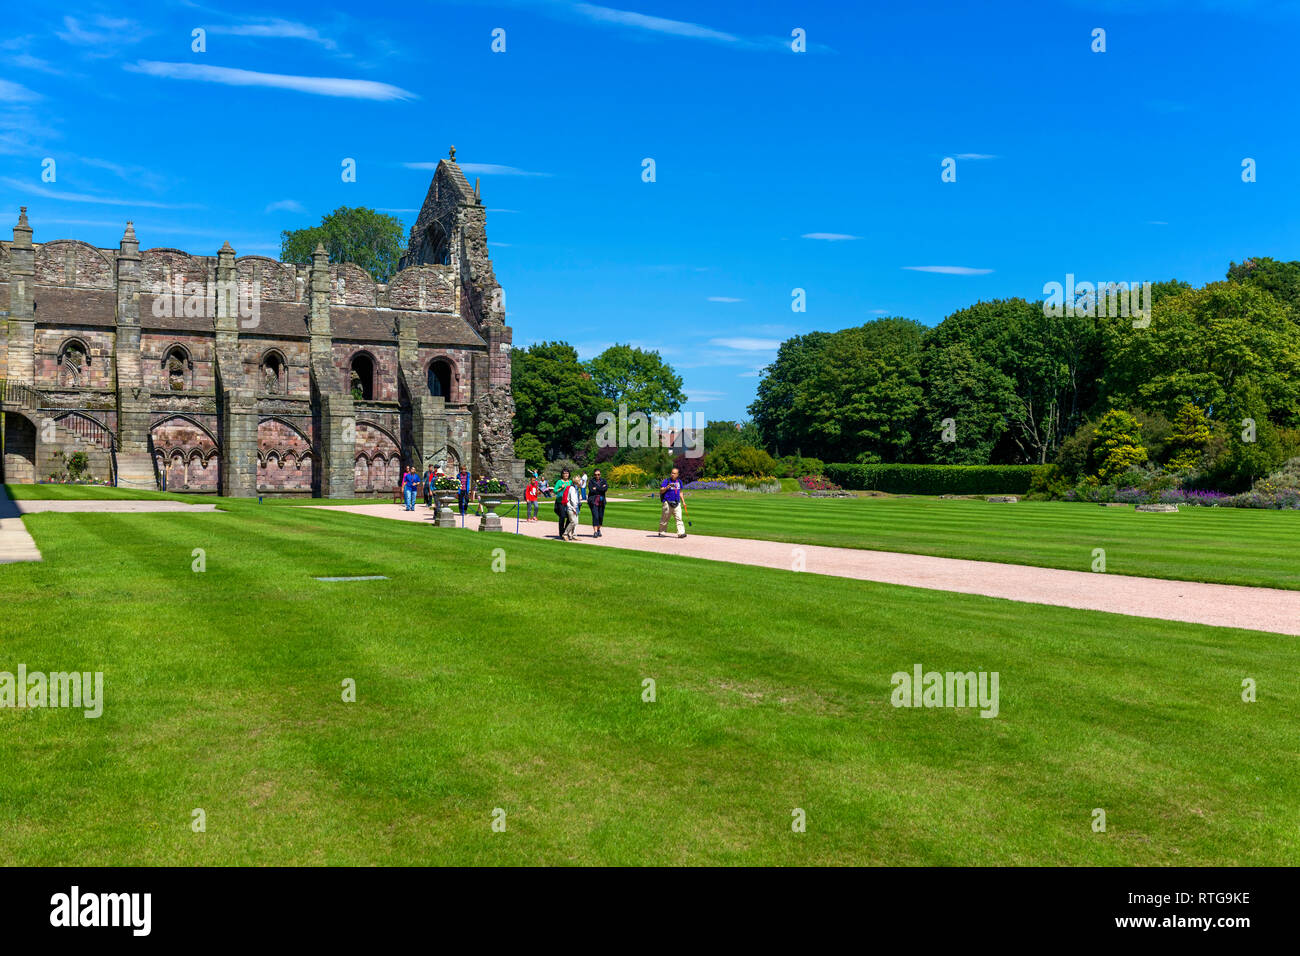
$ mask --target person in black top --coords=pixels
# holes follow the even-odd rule
[[[603,478],[600,470],[596,469],[587,487],[587,497],[591,519],[594,529],[594,537],[601,537],[608,485],[607,481]]]

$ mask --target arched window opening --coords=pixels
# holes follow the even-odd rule
[[[441,224],[434,222],[426,231],[428,254],[428,263],[442,265],[450,265],[450,245],[448,236]]]
[[[363,352],[353,357],[350,368],[349,387],[352,397],[356,400],[373,400],[374,394],[374,363],[370,356]]]
[[[191,377],[192,363],[188,354],[182,346],[172,346],[164,356],[161,365],[164,373],[167,386],[170,390],[179,391],[186,389]]]
[[[442,397],[449,401],[451,397],[451,364],[442,359],[431,362],[428,369],[427,378],[430,395],[436,397]]]
[[[76,387],[82,384],[84,371],[90,367],[91,361],[89,351],[85,343],[78,339],[71,339],[62,346],[58,358],[58,384],[63,387]]]
[[[281,394],[286,391],[286,373],[285,362],[282,356],[276,352],[269,352],[264,356],[262,366],[262,383],[264,392],[270,394]]]

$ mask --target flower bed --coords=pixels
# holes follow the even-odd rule
[[[684,485],[684,489],[696,491],[705,490],[724,490],[769,493],[780,491],[780,480],[771,476],[722,476],[717,478],[694,481]]]
[[[843,490],[840,486],[832,482],[821,476],[808,475],[798,478],[798,482],[801,489],[808,492],[817,491],[839,491]]]
[[[1099,503],[1144,504],[1169,504],[1205,507],[1230,507],[1264,509],[1300,509],[1300,489],[1277,489],[1255,490],[1233,495],[1211,490],[1199,490],[1169,489],[1148,491],[1140,488],[1116,488],[1107,484],[1091,487],[1079,487],[1066,492],[1063,500]]]

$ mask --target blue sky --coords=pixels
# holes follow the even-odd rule
[[[741,417],[779,340],[804,331],[841,329],[889,313],[932,323],[978,299],[1039,295],[1046,281],[1214,280],[1246,255],[1297,258],[1299,132],[1291,119],[1300,4],[1259,2],[801,3],[644,0],[373,4],[197,2],[134,2],[6,5],[6,37],[0,40],[0,229],[26,204],[39,241],[70,237],[114,247],[130,217],[143,243],[211,254],[228,239],[240,254],[277,254],[279,231],[311,224],[339,205],[373,205],[410,222],[449,143],[470,179],[481,178],[493,258],[518,343],[564,338],[586,358],[618,340],[658,349],[684,376],[692,410],[713,418]],[[806,289],[807,312],[791,312],[792,289]],[[957,182],[940,181],[944,158],[956,159]],[[1243,184],[1241,161],[1255,159],[1258,181]],[[205,28],[207,52],[192,52],[192,29]],[[343,159],[357,160],[357,182],[342,182]],[[1093,29],[1106,30],[1106,53],[1091,52]],[[42,183],[42,160],[55,159],[57,182]],[[790,50],[794,29],[806,31],[807,53]],[[655,159],[656,182],[642,182],[643,159]],[[495,29],[505,30],[505,53],[491,51]]]

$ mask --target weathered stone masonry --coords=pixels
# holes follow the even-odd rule
[[[331,264],[320,249],[309,267],[236,254],[227,243],[215,256],[194,256],[176,249],[141,249],[129,222],[118,249],[106,251],[72,239],[35,244],[24,208],[10,243],[0,242],[0,376],[4,415],[3,480],[26,483],[63,470],[58,456],[86,451],[95,477],[116,473],[119,484],[250,496],[262,493],[297,493],[331,497],[389,493],[405,464],[460,466],[522,486],[523,464],[513,456],[509,331],[503,300],[487,251],[484,206],[453,159],[440,162],[396,275],[385,286],[351,263]]]

